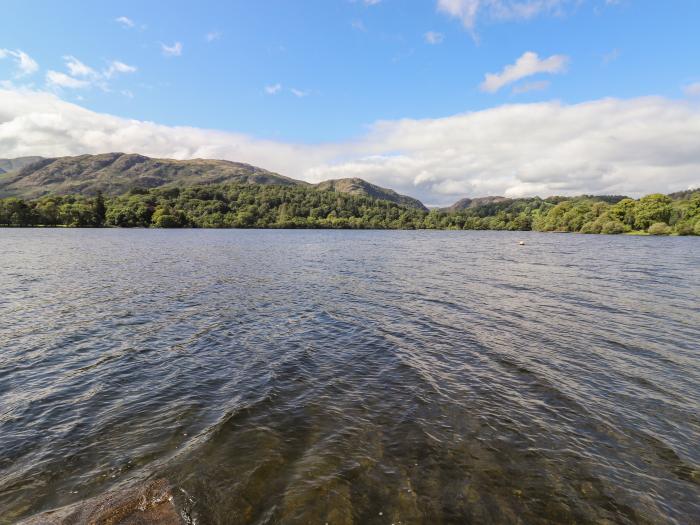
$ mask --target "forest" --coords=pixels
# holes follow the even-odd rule
[[[312,187],[250,184],[224,184],[148,189],[135,188],[120,196],[51,195],[29,200],[13,197],[0,199],[0,225],[19,227],[125,227],[190,228],[322,228],[345,229],[446,229],[569,232],[596,234],[700,235],[700,190],[680,192],[672,195],[652,194],[635,200],[621,196],[538,197],[506,200],[457,211],[435,209],[428,212],[369,197],[316,189]]]

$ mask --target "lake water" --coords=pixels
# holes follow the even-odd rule
[[[0,523],[6,523],[146,478],[165,477],[176,487],[178,504],[196,524],[251,523],[408,524],[421,523],[700,523],[700,239],[492,232],[121,230],[0,230]]]

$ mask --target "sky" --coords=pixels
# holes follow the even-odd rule
[[[0,33],[0,158],[30,155],[54,156],[121,151],[176,158],[219,158],[250,163],[293,177],[314,182],[330,178],[359,177],[419,198],[430,205],[450,204],[460,198],[493,195],[517,196],[594,193],[637,195],[700,187],[700,40],[697,36],[700,2],[693,0],[396,0],[119,1],[105,2],[6,0],[2,4],[3,29]]]

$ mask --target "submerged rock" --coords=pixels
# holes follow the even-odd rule
[[[45,512],[22,521],[19,525],[185,525],[174,504],[171,487],[166,480],[160,479],[154,481],[123,489],[112,491],[76,504]]]

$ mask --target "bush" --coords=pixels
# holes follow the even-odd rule
[[[180,226],[179,222],[175,216],[168,214],[159,214],[158,217],[154,216],[153,226],[157,228],[176,228]]]
[[[695,225],[694,230],[694,234],[696,235],[700,235],[700,220],[698,220]]]
[[[607,234],[623,234],[626,230],[625,226],[622,222],[618,221],[607,221],[603,226],[600,233]]]
[[[152,214],[152,226],[158,228],[176,228],[184,226],[186,222],[185,218],[182,212],[178,210],[173,211],[166,208],[159,208]]]
[[[589,234],[597,234],[601,232],[601,227],[597,221],[591,221],[584,224],[580,229],[580,233]]]
[[[651,225],[648,229],[648,233],[652,235],[668,235],[671,233],[671,229],[666,223],[658,222]]]
[[[677,233],[682,236],[693,235],[694,232],[692,223],[686,222],[682,223],[676,224],[675,228]]]

